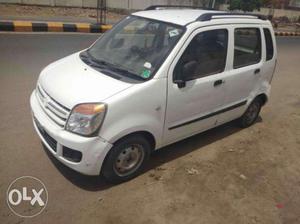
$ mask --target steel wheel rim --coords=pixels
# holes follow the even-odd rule
[[[144,158],[145,154],[142,146],[140,145],[135,144],[127,147],[123,149],[116,159],[113,166],[115,173],[119,176],[127,176],[135,172],[140,166]]]
[[[253,122],[257,116],[259,109],[259,105],[256,103],[255,103],[251,105],[248,110],[246,114],[246,121],[248,124]]]

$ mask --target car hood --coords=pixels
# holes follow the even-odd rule
[[[67,108],[72,109],[76,104],[91,102],[102,102],[106,99],[132,86],[132,84],[115,79],[104,74],[92,68],[84,63],[79,56],[79,52],[59,60],[49,65],[41,72],[38,83],[52,98]]]

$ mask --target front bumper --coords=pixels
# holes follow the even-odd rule
[[[74,134],[67,131],[60,127],[51,120],[43,110],[40,105],[36,97],[35,91],[33,91],[30,100],[31,107],[34,127],[42,141],[50,152],[60,161],[67,166],[74,170],[86,175],[99,175],[102,164],[106,155],[113,145],[98,136],[94,137],[85,137]],[[68,159],[65,155],[64,150],[65,148],[72,149],[83,154],[79,162],[75,162]]]

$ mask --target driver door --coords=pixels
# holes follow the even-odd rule
[[[228,26],[220,26],[216,27],[209,27],[198,29],[191,34],[171,64],[168,75],[168,84],[167,107],[164,131],[164,143],[169,144],[184,138],[211,128],[215,126],[217,122],[217,115],[223,106],[225,98],[225,89],[223,84],[226,76],[228,43],[230,33]],[[185,69],[185,65],[192,63],[197,65],[191,71],[191,68]],[[179,84],[178,80],[185,81]]]

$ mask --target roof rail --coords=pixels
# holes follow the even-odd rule
[[[145,11],[150,10],[155,10],[161,8],[180,8],[195,9],[201,9],[212,10],[216,10],[212,8],[201,7],[186,5],[152,5],[144,9]]]
[[[244,16],[250,16],[257,17],[259,19],[263,20],[267,20],[267,17],[263,15],[247,13],[233,13],[230,12],[226,13],[205,13],[198,17],[197,20],[198,21],[207,21],[211,20],[213,16],[224,16],[224,18],[233,18],[231,17],[225,17],[228,16],[233,16],[241,18]]]

